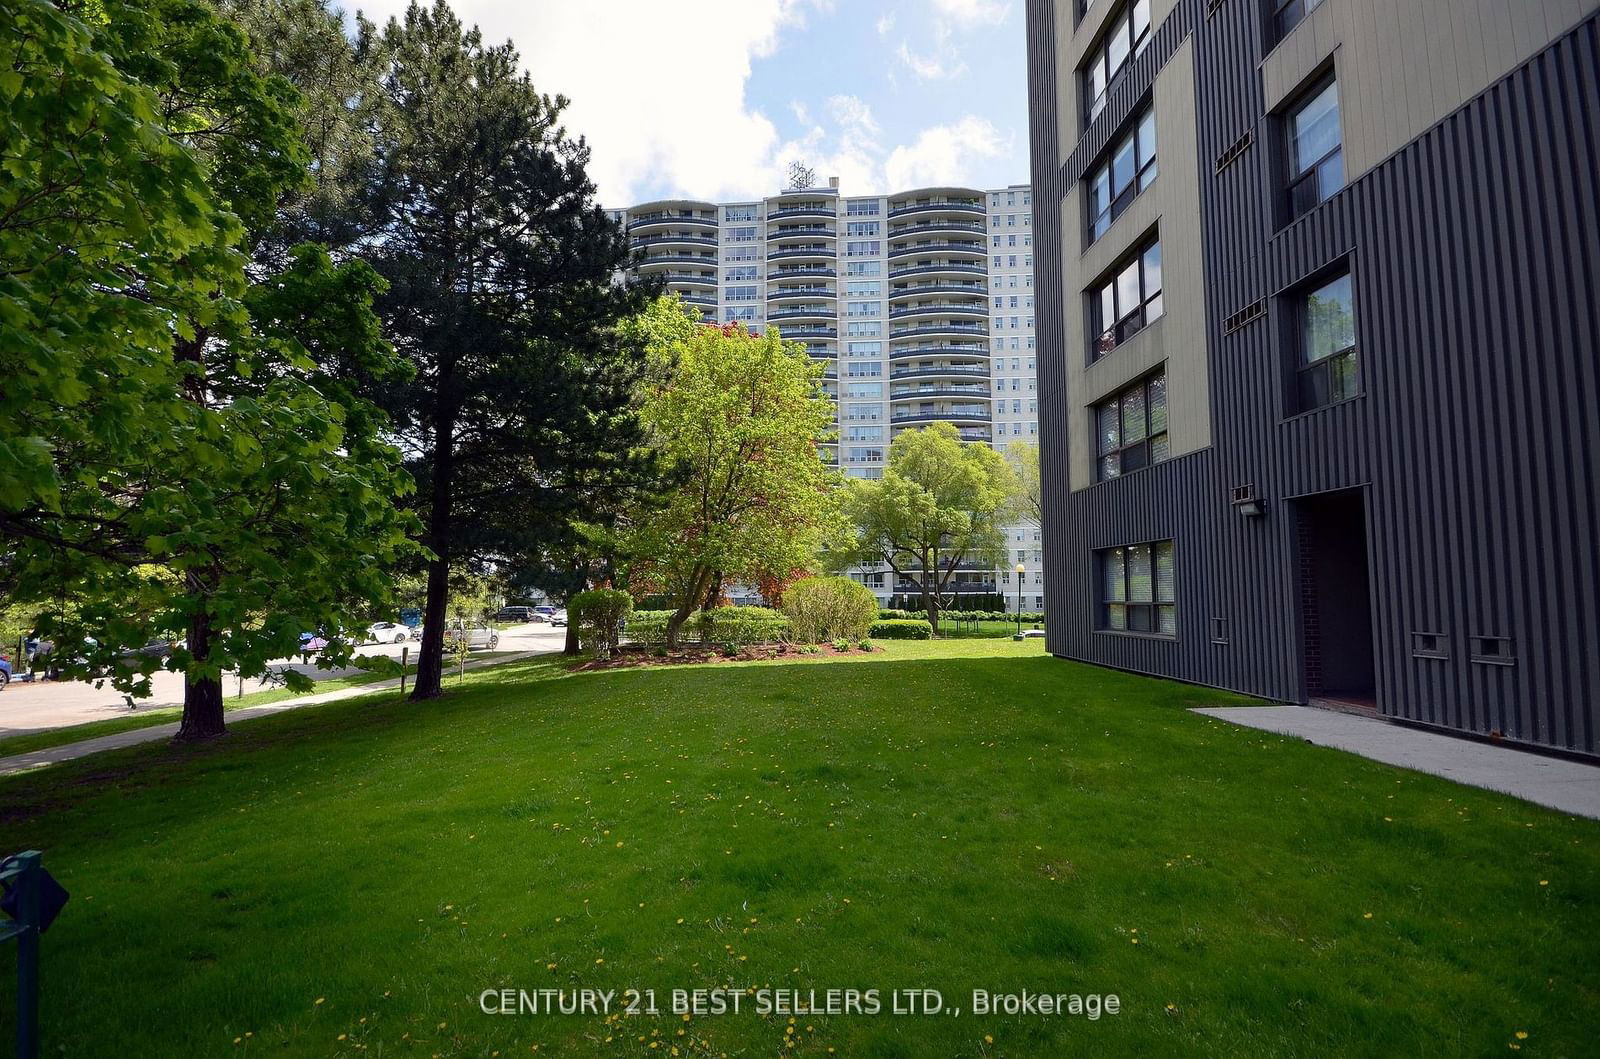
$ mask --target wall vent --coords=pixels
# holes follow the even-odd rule
[[[1449,659],[1449,646],[1448,637],[1442,633],[1413,631],[1411,635],[1412,641],[1412,653],[1414,657],[1424,658]]]
[[[1227,619],[1220,617],[1210,617],[1211,643],[1224,645],[1229,644]]]
[[[1256,499],[1256,495],[1253,484],[1235,485],[1231,491],[1231,502],[1236,505],[1252,502]]]
[[[1253,143],[1254,135],[1253,129],[1249,129],[1218,156],[1214,164],[1214,170],[1216,174],[1220,173],[1245,153]]]
[[[1473,635],[1469,639],[1471,661],[1475,663],[1510,666],[1516,663],[1514,645],[1510,637]]]
[[[1264,317],[1266,313],[1266,299],[1258,299],[1229,316],[1224,322],[1224,337],[1233,334],[1249,324]]]

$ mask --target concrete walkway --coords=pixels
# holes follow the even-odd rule
[[[1600,819],[1600,766],[1541,755],[1530,751],[1410,728],[1378,719],[1302,706],[1203,708],[1192,711],[1243,726],[1298,737],[1312,743],[1344,750],[1370,759],[1510,795],[1566,813]]]
[[[178,732],[178,722],[169,722],[88,739],[0,758],[0,777],[28,771],[114,749],[170,739]],[[401,684],[399,677],[281,701],[274,703],[228,711],[225,718],[229,724],[303,707],[395,689]],[[469,671],[489,666],[503,665],[551,653],[546,651],[529,651],[506,656],[467,662],[464,668]],[[446,674],[455,671],[455,667],[449,667]]]

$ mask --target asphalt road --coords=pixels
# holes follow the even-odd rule
[[[162,670],[152,677],[153,695],[138,701],[132,711],[123,695],[108,684],[97,688],[93,682],[49,681],[26,683],[14,681],[0,694],[0,737],[56,728],[152,709],[180,705],[183,697],[183,675]],[[497,651],[559,651],[565,643],[565,631],[542,623],[531,623],[502,630]],[[358,672],[355,668],[325,670],[297,659],[282,659],[272,664],[273,671],[297,670],[317,681]],[[414,662],[419,644],[412,642],[405,644],[375,644],[363,646],[358,653],[364,656],[385,656],[399,660],[403,649],[409,648],[409,658]],[[281,686],[281,684],[252,679],[243,683],[242,694]],[[237,678],[225,675],[224,692],[230,699],[242,692]]]

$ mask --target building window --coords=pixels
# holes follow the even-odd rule
[[[846,209],[847,216],[877,216],[879,212],[879,200],[874,199],[870,200],[857,200],[847,202]]]
[[[1336,81],[1330,80],[1289,113],[1286,127],[1288,139],[1290,220],[1297,218],[1327,199],[1344,186],[1339,100]]]
[[[1117,142],[1110,156],[1090,177],[1087,198],[1089,237],[1091,242],[1099,238],[1126,209],[1140,191],[1148,187],[1156,176],[1156,136],[1153,110],[1147,108],[1134,127]]]
[[[1298,325],[1300,336],[1300,362],[1298,368],[1298,388],[1301,410],[1308,410],[1351,398],[1358,393],[1360,385],[1355,338],[1351,276],[1347,273],[1309,292],[1298,303]]]
[[[729,240],[733,242],[751,242],[755,240],[756,236],[756,227],[735,227],[728,230],[729,236]]]
[[[875,236],[879,234],[879,221],[856,221],[847,223],[847,235],[853,237]]]
[[[739,266],[732,268],[726,269],[724,279],[729,282],[746,281],[752,281],[758,278],[756,266]]]
[[[1105,107],[1109,87],[1126,68],[1130,59],[1138,55],[1151,39],[1150,0],[1132,0],[1113,20],[1110,30],[1095,48],[1083,75],[1084,98],[1089,101],[1085,114],[1087,123],[1093,121]]]
[[[742,205],[724,207],[724,219],[729,222],[746,221],[752,221],[756,219],[756,205]]]
[[[1090,354],[1091,361],[1101,358],[1132,337],[1163,314],[1161,266],[1161,247],[1159,241],[1152,241],[1114,271],[1092,296],[1091,314],[1095,322],[1095,335]]]
[[[1276,6],[1274,20],[1278,39],[1282,39],[1312,11],[1320,5],[1321,0],[1275,0]]]
[[[879,276],[881,263],[876,261],[867,261],[865,262],[846,262],[846,275],[851,276]]]
[[[1097,470],[1099,480],[1108,480],[1164,460],[1170,455],[1164,373],[1157,373],[1095,407]]]
[[[1104,550],[1099,553],[1103,588],[1100,629],[1176,636],[1174,547],[1171,539]]]

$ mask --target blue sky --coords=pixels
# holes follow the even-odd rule
[[[658,197],[755,198],[778,190],[787,161],[802,158],[823,178],[838,175],[844,194],[883,193],[936,182],[995,188],[1029,179],[1022,0],[455,0],[462,20],[479,24],[490,40],[512,39],[540,90],[569,95],[568,125],[592,143],[591,173],[607,206],[624,206]],[[350,3],[377,19],[404,9],[401,0]]]

